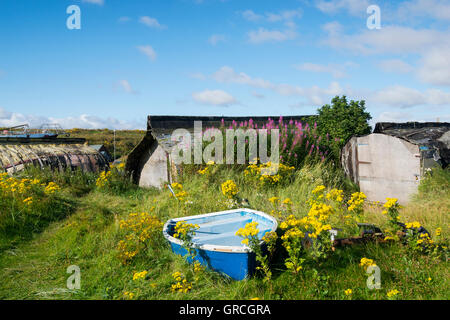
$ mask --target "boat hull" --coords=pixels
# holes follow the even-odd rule
[[[196,255],[195,260],[212,270],[230,277],[234,280],[243,280],[253,274],[255,269],[255,260],[254,253],[250,252],[246,253],[242,252],[222,252],[215,250],[211,250],[197,249],[198,254]],[[178,244],[170,243],[173,252],[184,257],[187,253],[187,250]],[[191,258],[187,259],[191,264],[192,262]]]
[[[240,243],[241,239],[234,235],[238,227],[243,227],[249,221],[259,221],[262,230],[258,236],[260,239],[266,232],[275,231],[277,227],[277,223],[274,218],[264,213],[258,211],[247,209],[232,210],[202,215],[172,219],[167,222],[164,227],[164,235],[169,242],[172,250],[176,254],[188,257],[188,262],[192,263],[192,259],[187,256],[188,252],[183,246],[182,242],[172,236],[174,224],[178,221],[185,221],[189,223],[195,223],[201,220],[198,238],[194,238],[194,246],[197,251],[194,260],[211,269],[227,276],[235,280],[242,280],[247,278],[253,274],[256,268],[256,263],[255,254],[246,246]],[[231,230],[223,234],[212,232],[218,229],[218,225],[225,226]],[[234,219],[236,224],[225,225]],[[231,220],[228,218],[230,214],[234,216]],[[220,238],[226,244],[220,243]],[[209,233],[203,237],[202,233]],[[222,214],[224,219],[220,220]],[[263,246],[263,241],[259,244]],[[232,245],[226,245],[227,242]]]

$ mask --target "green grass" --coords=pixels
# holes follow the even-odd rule
[[[303,216],[308,212],[307,199],[316,185],[325,184],[328,188],[337,187],[345,189],[347,194],[355,190],[354,186],[343,178],[339,172],[326,165],[316,165],[300,169],[289,183],[275,188],[256,189],[244,183],[242,172],[223,166],[210,181],[198,174],[192,169],[186,168],[180,182],[188,193],[189,204],[183,205],[172,197],[167,189],[141,189],[127,185],[121,190],[98,190],[92,177],[72,177],[67,174],[32,173],[43,178],[47,175],[62,186],[62,194],[77,203],[64,219],[51,222],[45,229],[36,230],[33,235],[16,243],[0,254],[0,299],[122,299],[125,291],[134,292],[137,299],[250,299],[256,297],[263,299],[347,299],[343,290],[353,289],[353,299],[386,299],[386,293],[394,288],[400,291],[399,299],[450,299],[448,261],[428,255],[413,253],[409,247],[399,243],[387,244],[372,243],[337,249],[329,258],[321,262],[307,261],[302,272],[297,277],[285,270],[284,263],[285,253],[282,247],[278,246],[275,258],[271,266],[273,273],[271,284],[266,283],[258,276],[242,281],[233,281],[208,270],[203,271],[189,293],[174,293],[169,289],[173,283],[172,272],[179,271],[185,274],[192,280],[192,268],[180,257],[173,254],[167,244],[162,241],[158,250],[146,250],[127,265],[122,265],[117,256],[117,244],[125,236],[118,223],[132,212],[152,211],[162,222],[170,218],[227,209],[219,184],[228,179],[233,179],[240,188],[239,196],[248,199],[252,208],[267,212],[271,211],[270,196],[290,197],[294,204],[294,215]],[[441,226],[443,239],[448,242],[449,184],[449,171],[440,170],[422,182],[418,196],[400,212],[403,221],[419,221],[434,234],[436,228]],[[366,286],[367,275],[359,265],[361,257],[373,258],[381,270],[382,290],[369,290]],[[69,265],[78,265],[81,270],[81,289],[73,292],[66,289],[67,274],[66,270]],[[388,222],[379,207],[367,207],[365,220],[374,222],[383,227]],[[147,270],[148,274],[145,280],[132,281],[133,272]],[[76,184],[84,185],[81,192]]]
[[[104,145],[108,150],[113,157],[114,145],[114,131],[107,129],[80,129],[77,128],[69,130],[69,132],[71,137],[76,138],[85,138],[90,145]],[[145,135],[146,131],[142,130],[117,130],[115,134],[116,159],[120,158],[129,154],[132,149],[140,142]]]

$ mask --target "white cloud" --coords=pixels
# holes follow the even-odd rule
[[[309,105],[320,106],[330,101],[331,98],[337,95],[347,94],[348,93],[346,89],[342,88],[338,82],[331,82],[327,88],[322,88],[318,86],[306,87],[295,86],[287,84],[278,84],[274,86],[274,91],[282,95],[289,96],[301,96],[307,100],[303,103],[299,103],[305,105]]]
[[[288,21],[292,20],[296,18],[301,18],[302,14],[302,10],[301,9],[297,9],[295,10],[285,10],[278,13],[267,13],[266,16],[267,21],[272,22],[284,21]]]
[[[138,94],[138,91],[136,91],[131,87],[130,83],[126,80],[121,80],[117,83],[119,87],[127,93],[132,94]]]
[[[450,94],[441,90],[435,89],[429,89],[422,92],[418,90],[398,85],[394,85],[382,89],[372,93],[368,100],[381,104],[394,107],[403,108],[408,108],[423,105],[443,106],[444,105],[450,106]]]
[[[201,92],[195,92],[191,95],[196,102],[209,105],[222,106],[229,106],[229,105],[237,103],[236,99],[228,93],[224,91],[220,90],[205,90]]]
[[[428,19],[433,18],[439,20],[450,20],[450,2],[447,0],[414,0],[410,1],[406,1],[400,4],[398,9],[397,16],[398,18],[403,19],[415,20],[416,18],[421,17]]]
[[[436,85],[450,86],[450,46],[446,47],[440,48],[433,48],[426,52],[421,60],[422,64],[418,71],[418,76],[419,80]]]
[[[251,10],[246,10],[242,12],[242,17],[248,21],[257,22],[263,21],[268,22],[284,22],[291,21],[297,18],[301,18],[302,14],[301,8],[297,9],[291,10],[285,10],[275,13],[271,12],[267,12],[264,14],[258,14]]]
[[[343,34],[342,27],[337,21],[323,26],[328,35],[326,39],[322,42],[332,48],[356,54],[372,55],[377,54],[391,54],[405,56],[419,57],[416,76],[423,82],[438,85],[450,85],[450,47],[450,32],[431,29],[415,29],[407,27],[397,26],[388,26],[374,32],[370,30],[365,30],[359,33],[353,34]],[[397,59],[392,59],[381,64],[382,69],[392,69],[398,72],[407,72],[414,71],[411,66]]]
[[[98,5],[102,5],[104,4],[104,0],[82,0],[83,3],[89,3]]]
[[[410,122],[414,121],[421,122],[450,122],[450,114],[442,114],[438,116],[434,117],[426,116],[421,116],[416,113],[408,112],[385,111],[376,116],[372,119],[373,125],[377,122]]]
[[[243,12],[242,11],[242,16],[247,20],[255,22],[256,21],[258,21],[264,18],[262,15],[257,14],[251,10],[247,10]]]
[[[260,99],[264,99],[265,97],[266,96],[262,94],[254,91],[252,91],[251,94],[253,97]]]
[[[443,45],[450,44],[450,33],[431,29],[415,29],[399,26],[390,26],[384,27],[374,32],[367,29],[360,33],[347,35],[342,33],[342,27],[337,21],[323,26],[324,30],[328,33],[328,37],[322,42],[336,49],[346,50],[351,52],[363,54],[373,54],[388,53],[401,54],[422,53],[427,51],[433,47],[439,47]]]
[[[144,125],[140,122],[124,121],[109,117],[107,118],[102,118],[95,116],[84,114],[77,117],[59,118],[49,118],[50,124],[55,122],[59,124],[64,128],[90,128],[94,129],[97,128],[106,128],[120,130],[144,129]]]
[[[328,14],[333,14],[337,13],[342,10],[348,11],[351,14],[357,16],[366,16],[366,12],[367,8],[370,4],[368,0],[333,0],[329,1],[321,0],[316,0],[315,3],[316,7],[321,11]]]
[[[161,25],[158,21],[157,19],[151,17],[145,16],[143,16],[139,18],[139,22],[149,27],[157,29],[164,29],[168,28],[164,25]]]
[[[322,29],[327,32],[330,36],[336,35],[342,32],[343,28],[343,27],[340,23],[336,21],[332,21],[332,22],[327,23],[322,26]]]
[[[293,66],[297,69],[302,71],[306,71],[322,73],[329,73],[335,78],[343,78],[345,75],[345,73],[342,66],[337,65],[333,64],[328,64],[328,65],[309,63],[302,63],[304,64]]]
[[[280,42],[293,39],[297,37],[297,33],[291,28],[282,31],[278,30],[268,30],[262,27],[255,31],[251,31],[247,34],[249,43],[258,44],[266,42]]]
[[[102,118],[95,116],[85,114],[75,117],[57,118],[51,117],[37,116],[29,114],[25,114],[14,112],[9,112],[0,107],[0,126],[4,127],[8,127],[25,124],[29,124],[33,128],[39,128],[42,124],[49,123],[59,123],[64,129],[75,128],[96,129],[105,128],[121,130],[134,129],[144,129],[145,125],[145,121],[139,122],[118,120],[110,117],[106,118]]]
[[[0,107],[0,120],[9,119],[11,118],[12,113],[7,111],[4,109]]]
[[[270,82],[260,78],[252,78],[246,74],[242,72],[237,74],[232,68],[227,66],[223,66],[217,71],[211,77],[218,82],[223,83],[233,83],[249,85],[254,87],[263,88],[270,88],[273,86]]]
[[[423,91],[398,85],[388,87],[378,90],[356,89],[349,87],[342,87],[338,82],[334,81],[324,88],[318,86],[304,87],[283,83],[273,83],[267,80],[260,78],[254,78],[242,72],[235,72],[231,67],[225,66],[212,74],[212,79],[220,83],[227,83],[251,86],[257,88],[270,90],[284,96],[299,96],[306,100],[297,104],[304,106],[320,106],[330,101],[332,97],[338,95],[357,96],[372,103],[380,104],[396,108],[406,108],[423,105],[446,106],[450,106],[450,93],[436,89],[430,89]]]
[[[213,34],[208,40],[211,45],[215,45],[220,42],[224,42],[226,39],[225,35],[219,34]]]
[[[386,72],[403,73],[407,73],[412,72],[414,68],[412,66],[405,62],[401,60],[397,59],[390,59],[388,60],[384,60],[379,63],[379,66]]]
[[[145,55],[151,60],[153,61],[156,60],[157,56],[157,55],[154,49],[149,45],[144,45],[146,46],[139,46],[137,47],[139,51]]]
[[[411,107],[417,105],[425,104],[425,100],[423,95],[420,91],[402,86],[398,85],[394,85],[375,92],[372,96],[373,101],[382,104],[391,106],[395,106],[403,108]]]
[[[426,90],[425,95],[426,102],[431,105],[446,105],[450,108],[450,93],[445,92],[441,90],[432,88],[434,89],[430,89]]]
[[[384,112],[383,112],[377,116],[374,120],[375,124],[377,122],[400,122],[415,121],[414,116],[413,114],[405,112],[388,111]]]
[[[262,27],[258,28],[258,30],[252,30],[247,33],[248,41],[251,43],[258,44],[266,42],[280,42],[293,39],[297,37],[297,32],[295,31],[296,25],[294,20],[302,16],[302,10],[300,9],[278,11],[277,13],[267,12],[264,14],[258,14],[250,10],[242,11],[242,16],[247,20],[254,22],[259,22],[274,23],[279,22],[284,24],[285,29],[282,30],[278,29],[269,29]]]
[[[319,105],[324,103],[329,100],[329,97],[336,95],[345,93],[345,90],[336,82],[331,83],[328,88],[321,88],[317,86],[314,86],[307,88],[285,84],[276,84],[261,78],[253,78],[243,72],[237,73],[231,67],[225,66],[222,67],[212,75],[212,78],[218,82],[223,83],[231,83],[243,85],[247,85],[252,87],[266,89],[273,91],[281,95],[288,96],[296,95],[304,97],[306,100],[305,104],[314,105]]]

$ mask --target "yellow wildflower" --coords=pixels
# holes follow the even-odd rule
[[[396,205],[398,200],[397,198],[386,198],[386,202],[383,206],[383,207],[388,209],[391,208],[391,207]]]
[[[398,290],[394,289],[395,290],[389,290],[391,291],[387,292],[387,297],[390,298],[394,297],[400,293]]]
[[[435,232],[436,236],[440,236],[441,234],[441,228],[439,228],[441,227],[437,228]]]
[[[148,272],[144,270],[145,271],[139,272],[135,272],[133,276],[133,280],[135,280],[144,279]]]
[[[25,199],[24,198],[23,203],[25,203],[27,205],[31,205],[33,202],[33,198],[31,197],[29,197]]]
[[[325,187],[324,185],[320,185],[316,187],[312,192],[313,194],[322,193],[324,191]]]
[[[279,198],[275,196],[272,197],[268,199],[271,203],[275,205],[279,200]]]
[[[417,228],[417,229],[421,227],[420,223],[416,221],[408,223],[405,224],[405,225],[407,229],[413,228]]]
[[[125,299],[126,298],[131,300],[131,298],[132,300],[135,295],[134,293],[130,292],[124,292]]]
[[[374,260],[370,259],[363,257],[365,258],[362,258],[360,262],[360,266],[364,268],[365,269],[366,269],[370,266],[376,266],[376,263],[375,265]]]
[[[221,187],[223,195],[230,199],[234,197],[238,192],[238,190],[237,186],[233,180],[228,180],[223,183],[222,183]]]

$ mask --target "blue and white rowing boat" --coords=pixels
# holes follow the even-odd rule
[[[240,242],[244,239],[235,235],[239,228],[244,228],[246,224],[254,221],[258,222],[257,228],[259,229],[258,238],[260,239],[268,232],[275,231],[278,225],[276,219],[262,212],[246,208],[238,209],[172,219],[166,222],[163,228],[163,234],[170,244],[173,252],[180,255],[186,255],[187,251],[183,246],[182,241],[172,236],[175,232],[174,228],[177,222],[182,221],[193,224],[197,224],[199,228],[193,238],[193,245],[197,250],[197,254],[195,260],[215,271],[223,273],[236,280],[242,280],[251,275],[254,271],[256,267],[255,254],[251,251],[249,247]]]

